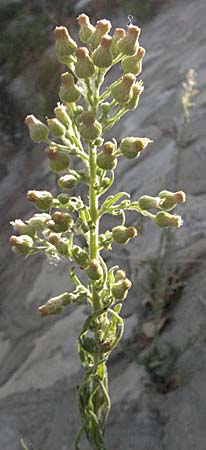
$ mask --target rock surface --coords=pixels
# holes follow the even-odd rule
[[[138,110],[116,126],[114,131],[119,139],[129,134],[147,136],[155,141],[150,150],[143,155],[135,167],[133,162],[121,163],[114,190],[128,190],[134,199],[143,194],[155,195],[163,186],[168,189],[176,183],[175,187],[185,190],[189,196],[186,208],[177,210],[184,216],[184,227],[175,233],[175,249],[173,259],[186,273],[184,288],[181,298],[172,312],[172,322],[162,335],[162,339],[182,348],[194,337],[199,336],[178,359],[178,370],[182,381],[179,388],[164,395],[156,392],[155,387],[148,383],[147,373],[136,363],[137,349],[133,351],[133,360],[127,356],[127,346],[138,328],[138,314],[141,300],[138,286],[133,290],[123,312],[126,319],[126,331],[122,346],[117,351],[109,364],[113,408],[108,422],[107,447],[111,450],[205,450],[206,433],[205,426],[205,407],[206,399],[205,376],[206,364],[204,324],[206,319],[205,278],[206,247],[205,243],[206,197],[205,107],[206,97],[206,30],[205,25],[206,5],[205,0],[182,0],[174,2],[157,16],[155,20],[144,28],[141,43],[147,50],[143,74],[145,89]],[[64,261],[55,266],[38,257],[24,261],[13,256],[8,245],[8,238],[11,233],[7,223],[15,218],[26,218],[29,214],[28,205],[25,199],[26,190],[33,188],[48,188],[52,181],[40,151],[33,147],[22,130],[21,122],[24,112],[17,100],[21,96],[19,90],[23,86],[16,81],[7,91],[8,97],[6,102],[10,112],[15,107],[12,129],[8,129],[8,121],[2,123],[0,130],[1,142],[1,227],[0,231],[1,247],[1,290],[0,341],[0,450],[21,450],[20,437],[24,439],[35,450],[71,450],[75,433],[80,425],[75,400],[75,386],[81,381],[82,373],[76,349],[76,339],[85,313],[84,308],[73,309],[56,318],[41,319],[36,313],[36,308],[50,297],[71,287]],[[137,265],[158,255],[161,232],[148,221],[144,221],[144,235],[137,242],[136,246],[130,244],[120,255],[122,265],[128,269],[135,283]],[[192,67],[197,73],[197,88],[196,105],[191,112],[191,119],[181,134],[181,140],[177,140],[177,130],[182,118],[179,96],[186,71]],[[118,261],[120,249],[114,248],[113,260]],[[134,223],[138,218],[132,215],[129,220]],[[86,442],[82,448],[89,450]]]

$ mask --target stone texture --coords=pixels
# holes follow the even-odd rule
[[[8,120],[0,125],[1,147],[1,226],[0,230],[1,250],[0,271],[1,275],[0,356],[1,365],[0,378],[0,448],[7,450],[20,450],[21,436],[36,450],[71,450],[75,433],[80,424],[75,399],[75,387],[81,381],[82,373],[76,350],[76,340],[85,316],[85,308],[72,308],[57,318],[41,319],[36,313],[36,308],[50,297],[70,287],[67,266],[63,260],[56,265],[50,264],[40,257],[25,260],[13,256],[8,245],[8,238],[11,233],[8,223],[15,218],[28,217],[31,211],[25,199],[26,191],[32,188],[48,188],[53,181],[38,146],[32,146],[22,126],[24,113],[29,113],[29,99],[25,104],[24,79],[23,75],[4,88],[5,95],[2,104],[7,104],[12,115],[12,126],[8,129]],[[173,2],[143,29],[141,43],[147,50],[143,75],[145,90],[136,113],[126,115],[125,121],[117,125],[115,131],[118,140],[129,134],[147,136],[154,140],[154,144],[142,156],[137,163],[121,161],[119,169],[119,177],[113,189],[129,191],[134,199],[143,194],[155,194],[163,187],[170,188],[178,177],[178,187],[188,192],[188,201],[185,207],[177,210],[184,216],[184,227],[175,233],[175,245],[174,264],[185,268],[187,275],[183,294],[172,314],[172,323],[162,335],[162,339],[182,347],[205,326],[205,218],[206,185],[205,180],[205,112],[206,36],[205,21],[206,7],[205,0],[182,0]],[[109,364],[113,408],[108,422],[107,449],[148,450],[205,450],[206,433],[205,428],[205,404],[206,400],[205,377],[206,364],[204,331],[200,333],[199,338],[178,360],[178,369],[183,382],[177,390],[163,395],[156,393],[154,387],[149,386],[144,369],[136,364],[136,354],[131,362],[127,354],[127,344],[138,328],[140,295],[136,278],[137,265],[158,255],[161,232],[150,221],[144,221],[144,234],[122,251],[116,245],[112,259],[107,252],[106,257],[110,264],[119,262],[131,275],[135,286],[122,313],[126,318],[126,331],[122,346],[116,351]],[[177,126],[182,119],[179,97],[186,70],[192,67],[197,73],[199,93],[196,98],[196,106],[191,112],[191,120],[182,131],[181,142],[177,144]],[[136,213],[131,215],[128,221],[135,224],[138,220]],[[83,441],[82,449],[89,450],[87,444]],[[179,159],[177,176],[177,154]]]

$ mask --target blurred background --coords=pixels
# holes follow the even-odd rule
[[[54,189],[55,176],[51,174],[42,147],[31,142],[23,120],[26,115],[33,113],[43,120],[46,115],[51,115],[58,99],[59,75],[66,70],[56,59],[52,32],[56,25],[66,25],[73,37],[78,41],[77,15],[83,12],[89,15],[93,24],[99,19],[106,18],[111,20],[114,27],[127,27],[129,16],[133,16],[133,22],[142,28],[140,44],[147,49],[141,77],[145,87],[138,109],[129,114],[107,135],[120,141],[125,136],[146,136],[154,140],[150,150],[142,155],[137,164],[128,160],[119,162],[113,192],[127,190],[134,200],[145,194],[155,196],[162,189],[186,191],[187,203],[175,210],[183,216],[184,224],[180,230],[163,232],[148,221],[139,219],[136,214],[128,216],[127,223],[135,225],[140,233],[137,240],[123,249],[114,246],[112,254],[105,254],[108,264],[119,263],[133,281],[133,288],[124,306],[125,332],[121,343],[109,362],[110,388],[113,406],[108,423],[106,442],[109,450],[205,450],[206,432],[205,428],[206,398],[205,376],[206,364],[205,342],[206,304],[206,243],[205,239],[206,199],[206,5],[205,0],[106,0],[93,1],[33,0],[0,0],[0,205],[1,209],[0,246],[0,276],[1,280],[0,323],[0,450],[21,450],[20,439],[24,438],[29,450],[71,450],[73,440],[80,424],[76,403],[76,386],[83,378],[76,347],[76,340],[85,317],[85,308],[72,308],[61,315],[42,319],[37,313],[37,308],[51,297],[72,288],[66,263],[62,259],[55,265],[41,256],[25,259],[13,255],[9,245],[9,237],[13,232],[9,223],[16,218],[28,219],[34,211],[25,199],[28,189]],[[87,442],[83,442],[82,448],[88,450]]]

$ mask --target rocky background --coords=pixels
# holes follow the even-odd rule
[[[142,2],[148,7],[138,11],[135,3],[128,2],[128,11],[116,0],[112,10],[108,2],[65,2],[59,1],[58,17],[47,2],[0,1],[1,22],[0,27],[1,49],[0,82],[1,121],[0,128],[1,219],[0,236],[1,247],[0,356],[0,450],[21,450],[20,439],[24,438],[30,450],[72,450],[72,443],[80,422],[76,405],[76,385],[81,381],[82,373],[76,349],[76,339],[85,315],[85,308],[73,308],[56,318],[40,318],[36,312],[38,306],[70,286],[66,263],[62,260],[56,265],[39,256],[26,260],[12,255],[8,242],[12,230],[8,223],[16,218],[28,218],[32,211],[26,200],[27,189],[48,189],[54,181],[42,152],[29,139],[22,120],[26,114],[39,112],[42,117],[54,107],[56,86],[62,68],[58,66],[54,55],[51,28],[62,21],[75,32],[76,26],[73,17],[81,11],[90,12],[95,20],[106,16],[113,19],[115,25],[127,26],[127,13],[133,13],[141,23],[155,11],[157,15],[144,25],[140,44],[147,50],[142,77],[146,86],[139,107],[113,130],[117,140],[129,134],[147,136],[154,140],[151,150],[143,155],[136,165],[129,162],[120,164],[118,175],[114,190],[128,190],[134,199],[143,194],[154,195],[163,188],[185,190],[188,196],[186,205],[177,211],[184,217],[184,226],[173,233],[158,231],[150,221],[138,221],[136,215],[130,215],[129,222],[137,225],[141,235],[134,245],[127,246],[122,252],[115,246],[113,256],[105,255],[109,262],[117,262],[130,273],[134,287],[124,307],[125,331],[123,341],[109,363],[110,388],[113,405],[108,424],[106,441],[108,450],[205,450],[206,387],[205,382],[206,358],[205,348],[206,298],[206,251],[205,230],[206,208],[206,30],[205,26],[206,8],[205,0],[172,0],[162,7],[161,2]],[[192,68],[197,73],[194,99],[195,105],[190,111],[190,121],[185,124],[181,100],[186,72]],[[159,325],[159,337],[154,340],[154,321]],[[85,441],[81,448],[89,450]]]

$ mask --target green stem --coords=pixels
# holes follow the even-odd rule
[[[97,183],[96,164],[96,147],[91,145],[90,144],[89,151],[89,162],[90,172],[89,207],[90,215],[91,219],[90,234],[89,253],[90,259],[96,259],[98,255],[98,235],[99,229],[98,206],[98,196],[96,190]]]

